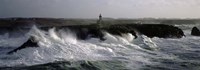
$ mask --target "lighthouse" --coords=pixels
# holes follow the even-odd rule
[[[102,19],[102,15],[100,13],[99,18],[100,22]]]
[[[100,13],[99,18],[97,22],[97,24],[100,24],[98,25],[102,24],[102,15]]]

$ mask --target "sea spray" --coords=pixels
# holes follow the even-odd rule
[[[146,37],[148,36],[142,35],[138,37],[137,40],[134,40],[133,43],[140,46],[142,48],[150,50],[154,50],[158,49],[157,45],[151,40],[151,38]]]
[[[64,30],[62,29],[57,32],[60,34],[60,38],[63,40],[65,41],[63,42],[69,42],[73,44],[76,44],[77,43],[76,34],[69,30],[70,29]]]
[[[54,39],[57,40],[61,40],[61,39],[55,31],[55,28],[51,28],[53,29],[49,29],[49,36]]]
[[[108,43],[112,43],[125,44],[130,44],[131,41],[133,41],[134,37],[133,35],[129,33],[125,34],[122,34],[122,36],[115,35],[109,34],[111,33],[104,32],[105,36],[104,37],[106,40],[102,42]]]

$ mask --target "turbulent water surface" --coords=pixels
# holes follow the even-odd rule
[[[14,69],[12,70],[29,69],[48,69],[46,70],[56,69],[91,70],[150,70],[148,69],[157,70],[200,70],[200,37],[192,36],[190,35],[190,31],[192,27],[197,25],[189,25],[183,24],[185,25],[175,25],[184,30],[186,37],[178,39],[168,39],[153,37],[155,38],[148,38],[147,36],[141,35],[136,39],[134,39],[134,36],[130,33],[122,35],[122,37],[109,34],[110,33],[104,32],[106,40],[102,41],[96,38],[91,38],[87,40],[78,40],[75,36],[73,32],[68,29],[55,30],[56,28],[49,29],[48,31],[43,31],[34,26],[33,26],[31,30],[24,35],[16,35],[18,36],[12,35],[18,33],[6,33],[0,36],[0,69],[7,70]],[[13,54],[8,55],[6,53],[15,48],[26,42],[30,36],[36,37],[39,42],[39,47],[27,48],[20,50]]]

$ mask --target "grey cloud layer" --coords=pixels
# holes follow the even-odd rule
[[[122,18],[132,18],[151,17],[158,17],[179,18],[199,18],[200,16],[197,15],[200,10],[200,0],[1,0],[0,3],[0,17],[46,17],[67,18],[94,18],[100,13],[107,17]]]

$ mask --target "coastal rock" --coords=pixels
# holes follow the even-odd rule
[[[122,26],[126,28],[127,30],[125,31],[134,31],[140,34],[145,35],[148,37],[153,38],[153,37],[166,38],[183,38],[181,37],[185,36],[183,31],[179,28],[171,25],[161,24],[121,24],[123,25],[118,25],[116,26],[122,27]],[[135,35],[137,34],[133,33],[131,34]]]
[[[36,41],[34,41],[34,37],[30,37],[24,44],[17,48],[7,53],[8,54],[13,54],[13,53],[18,51],[19,50],[29,47],[39,47]]]
[[[179,28],[171,25],[159,24],[142,24],[138,25],[132,26],[136,28],[134,29],[137,29],[138,32],[147,36],[151,38],[155,37],[164,38],[183,38],[181,37],[185,36],[183,31]]]
[[[146,36],[151,38],[155,37],[164,38],[183,38],[181,37],[185,36],[183,31],[179,28],[171,25],[161,24],[114,24],[116,25],[111,25],[104,27],[99,28],[98,26],[91,25],[87,25],[71,26],[67,26],[63,28],[67,28],[71,30],[76,33],[77,38],[83,40],[93,37],[94,38],[100,38],[102,40],[106,40],[102,37],[104,37],[104,33],[102,32],[107,32],[113,35],[123,36],[121,35],[123,34],[130,33],[137,38],[137,33],[144,35],[146,35]]]
[[[191,35],[198,36],[200,36],[200,31],[197,27],[193,27],[191,33]]]
[[[123,34],[130,33],[135,36],[136,39],[137,37],[136,32],[132,29],[128,29],[127,27],[123,26],[119,27],[114,25],[106,27],[100,28],[97,26],[89,25],[86,25],[82,26],[68,26],[64,28],[70,29],[73,33],[74,32],[77,38],[81,40],[85,40],[91,38],[99,38],[101,40],[105,40],[104,36],[104,32],[107,32],[113,35],[115,35],[122,36]]]
[[[121,35],[125,34],[130,33],[134,36],[135,36],[135,40],[138,36],[136,35],[136,31],[132,28],[130,28],[126,26],[120,26],[114,25],[107,28],[104,28],[103,30],[113,35],[123,36]]]

